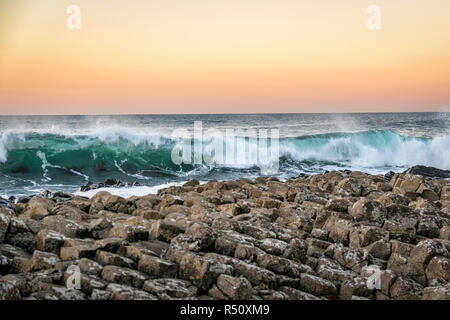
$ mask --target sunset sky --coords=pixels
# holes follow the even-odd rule
[[[438,111],[450,105],[450,0],[440,0],[224,0],[0,0],[0,114],[209,113],[430,111]],[[73,3],[81,8],[81,30],[70,30],[66,27],[67,7]],[[381,9],[381,30],[369,30],[366,26],[368,5],[378,5]]]

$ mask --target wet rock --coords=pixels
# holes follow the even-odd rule
[[[140,259],[138,266],[138,270],[145,273],[157,278],[166,277],[176,277],[178,271],[178,267],[176,264],[166,260],[164,260],[154,256],[143,254]]]
[[[38,198],[37,196],[32,198],[27,202],[25,206],[24,215],[28,218],[36,220],[40,220],[49,215],[51,210],[54,206],[54,204],[52,200],[39,197]]]
[[[96,261],[102,265],[111,265],[121,267],[131,268],[132,269],[136,267],[136,263],[132,260],[128,258],[120,256],[120,255],[105,251],[99,250],[96,253]]]
[[[230,299],[235,300],[247,300],[251,298],[253,294],[252,286],[248,280],[243,277],[236,278],[229,275],[222,274],[218,277],[217,282],[217,287],[224,295]]]
[[[436,284],[445,284],[450,283],[450,259],[440,256],[434,256],[431,260],[426,268],[426,275],[427,281],[429,286],[432,286]]]
[[[448,170],[443,170],[436,168],[419,165],[409,168],[404,172],[409,174],[416,175],[420,175],[425,177],[436,178],[450,178],[450,171]]]
[[[0,243],[2,243],[5,239],[6,233],[8,229],[11,220],[10,216],[0,213]]]
[[[27,272],[40,271],[38,270],[48,269],[52,269],[60,260],[58,256],[52,253],[44,252],[36,250],[35,250],[30,260],[28,265]]]
[[[106,238],[98,240],[95,242],[99,247],[101,250],[114,253],[118,251],[120,247],[128,246],[128,242],[120,238],[114,237],[109,237],[111,238]]]
[[[393,299],[398,300],[420,300],[424,288],[420,284],[416,282],[411,279],[402,277],[398,277],[395,281],[390,290],[390,294]]]
[[[50,252],[59,255],[60,249],[64,244],[64,241],[68,238],[62,234],[55,231],[44,229],[39,232],[36,237],[36,244],[38,249],[45,252]]]
[[[88,275],[98,276],[104,268],[98,263],[93,260],[85,258],[81,258],[78,262],[77,264],[80,269],[81,272]]]
[[[235,271],[238,276],[242,276],[249,280],[253,285],[259,285],[263,284],[269,288],[275,288],[277,285],[277,280],[276,276],[273,272],[251,264],[239,261],[239,262],[233,265]]]
[[[358,277],[352,278],[354,279],[344,281],[340,288],[339,298],[343,300],[352,300],[352,297],[356,296],[361,297],[369,297],[374,296],[374,290],[368,288],[367,282],[367,278]]]
[[[144,284],[142,289],[146,291],[157,296],[161,299],[172,298],[177,298],[179,299],[184,298],[188,298],[196,296],[197,292],[197,288],[188,281],[176,279],[164,278],[163,279],[147,280]]]
[[[116,237],[131,242],[142,240],[148,240],[149,236],[149,232],[145,227],[139,226],[135,226],[123,223],[114,223],[114,227],[108,231],[108,237]]]
[[[192,281],[200,290],[208,290],[215,282],[217,278],[220,274],[231,274],[233,269],[229,266],[219,263],[216,261],[207,257],[200,256],[193,254],[185,254],[181,260],[179,268],[179,272],[180,278]]]
[[[103,268],[101,273],[101,277],[105,280],[110,282],[114,282],[122,285],[135,287],[136,288],[142,288],[143,283],[149,278],[142,273],[132,269],[116,266],[108,265]]]
[[[325,297],[329,299],[333,299],[336,298],[337,290],[335,285],[329,281],[309,274],[300,274],[300,284],[299,289],[305,292],[321,297]]]
[[[87,236],[87,227],[79,223],[72,221],[68,220],[61,216],[50,216],[42,219],[42,223],[45,228],[51,230],[55,231],[68,237],[77,238],[83,238]]]
[[[94,258],[96,254],[96,250],[98,250],[100,246],[93,244],[87,244],[85,245],[80,245],[69,247],[62,247],[60,250],[60,256],[62,260],[77,260],[83,258]]]
[[[448,256],[447,249],[439,242],[432,240],[428,239],[420,242],[412,249],[408,262],[408,273],[412,278],[418,282],[423,285],[427,284],[425,272],[426,267],[433,257],[438,256]]]
[[[446,286],[428,287],[424,289],[422,296],[422,300],[450,300],[450,286]]]
[[[106,291],[110,293],[110,299],[113,300],[157,300],[157,298],[153,295],[144,291],[125,285],[115,284],[116,283],[111,283],[106,287]]]
[[[381,202],[374,200],[362,199],[357,201],[353,206],[349,208],[349,213],[354,217],[356,221],[362,221],[374,224],[374,225],[381,226],[385,219],[387,214],[387,210]]]
[[[159,220],[152,224],[150,232],[150,238],[153,239],[169,242],[177,235],[186,231],[186,227],[177,223],[163,220]]]

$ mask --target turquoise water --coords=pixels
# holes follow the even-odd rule
[[[202,164],[175,164],[171,159],[171,153],[178,140],[171,136],[175,129],[185,129],[193,131],[194,121],[202,121],[204,131],[213,128],[225,133],[225,129],[234,129],[238,135],[245,136],[250,130],[279,129],[279,169],[275,175],[284,178],[296,176],[300,173],[313,173],[336,169],[353,169],[382,174],[390,170],[401,171],[413,165],[429,165],[450,170],[450,115],[446,113],[378,113],[373,114],[290,114],[218,115],[157,115],[95,116],[42,116],[0,117],[0,193],[4,195],[33,194],[46,189],[53,191],[74,191],[89,180],[97,183],[111,177],[128,182],[137,181],[144,185],[153,186],[196,178],[200,180],[219,179],[217,180],[259,176],[261,168],[256,164],[226,165],[222,163]],[[247,145],[237,157],[248,156],[249,149]],[[237,145],[250,142],[248,138],[238,138]],[[205,136],[203,142],[206,146],[213,139]]]

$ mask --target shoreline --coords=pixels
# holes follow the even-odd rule
[[[158,190],[157,194],[124,198],[104,191],[92,190],[95,194],[90,198],[59,192],[20,198],[14,204],[3,199],[0,203],[0,299],[151,299],[276,299],[313,300],[320,299],[423,300],[450,299],[450,181],[442,178],[427,178],[413,173],[397,173],[388,175],[371,175],[356,171],[335,171],[282,181],[272,177],[201,182],[194,179],[183,184]],[[74,269],[80,272],[78,289],[67,288]]]

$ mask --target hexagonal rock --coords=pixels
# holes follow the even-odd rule
[[[88,231],[87,227],[81,224],[67,219],[61,216],[48,216],[41,220],[45,228],[58,232],[68,237],[77,238],[83,238],[87,235]]]
[[[62,247],[60,250],[60,255],[61,259],[66,260],[77,260],[83,258],[94,258],[96,254],[96,250],[98,250],[100,246],[93,244],[88,244],[84,245],[79,245],[71,247]]]
[[[206,290],[210,288],[215,282],[217,278],[220,274],[232,274],[232,267],[222,264],[208,257],[200,256],[190,253],[184,255],[180,262],[179,270],[179,274],[180,278],[192,281],[192,282],[202,290]]]
[[[418,283],[411,279],[402,277],[398,277],[390,289],[390,294],[393,299],[398,300],[420,300],[422,292],[424,288]]]
[[[279,274],[283,274],[295,278],[299,276],[301,272],[310,273],[314,273],[310,267],[306,265],[296,263],[288,259],[268,254],[262,254],[257,257],[256,261],[259,266]]]
[[[131,204],[128,200],[123,198],[119,196],[113,195],[108,192],[104,191],[100,191],[95,195],[91,198],[92,204],[97,203],[101,203],[104,207],[105,209],[113,212],[122,213],[128,213],[128,208],[129,208]]]
[[[347,212],[348,208],[350,204],[348,200],[336,198],[328,200],[324,208],[332,211],[343,212]]]
[[[248,280],[243,277],[236,278],[228,275],[223,274],[218,277],[217,282],[217,288],[227,297],[233,300],[246,300],[251,298],[253,294],[252,286]]]
[[[157,257],[143,254],[139,260],[138,269],[139,271],[143,272],[155,277],[176,277],[178,270],[177,264],[171,262],[166,260],[161,259]]]
[[[132,260],[128,258],[120,256],[120,255],[105,251],[99,250],[96,253],[96,261],[103,265],[112,265],[120,267],[132,268],[136,268],[136,263]]]
[[[445,240],[449,241],[450,239],[450,226],[443,226],[440,230],[439,238]]]
[[[428,285],[432,285],[441,283],[445,284],[450,282],[450,259],[440,256],[436,256],[431,259],[426,269],[426,276],[428,283]]]
[[[226,231],[220,236],[216,239],[214,246],[214,251],[218,253],[230,256],[234,256],[235,248],[240,244],[251,244],[255,242],[255,239],[245,235],[232,231]]]
[[[424,289],[423,293],[422,294],[422,300],[450,300],[450,286],[448,285],[446,286],[428,287]]]
[[[56,253],[54,254],[59,254],[60,249],[64,244],[64,242],[67,238],[63,235],[62,234],[55,231],[44,229],[40,231],[39,232],[36,237],[36,244],[38,249],[42,251]]]
[[[4,239],[5,241],[6,232],[8,229],[11,219],[10,217],[2,213],[0,213],[0,243],[3,243]]]
[[[321,300],[321,299],[313,295],[287,286],[282,286],[278,289],[282,292],[287,295],[287,299],[292,300]]]
[[[380,202],[376,200],[360,199],[349,208],[349,213],[354,217],[356,221],[363,221],[371,223],[378,226],[382,225],[387,215],[387,211],[384,205]]]
[[[240,261],[233,265],[236,273],[236,275],[245,277],[247,279],[254,285],[258,285],[263,284],[272,289],[277,286],[277,279],[276,275],[272,272],[263,268],[259,267],[255,265]]]
[[[9,274],[11,275],[6,275],[0,278],[0,300],[17,300],[21,299],[21,297],[29,295],[32,289],[30,283],[25,276],[21,275]]]
[[[40,220],[45,217],[49,215],[50,210],[54,207],[54,202],[49,199],[45,199],[41,197],[35,196],[37,197],[34,197],[28,201],[25,207],[24,215],[28,218],[36,220]]]
[[[438,256],[439,255],[444,256],[448,255],[447,249],[439,242],[431,239],[427,239],[420,242],[412,249],[408,262],[408,275],[418,282],[423,285],[427,284],[425,273],[425,269],[428,264],[434,256]]]
[[[309,274],[300,274],[300,282],[299,289],[305,292],[318,296],[326,297],[332,299],[336,298],[337,290],[335,285],[329,281]]]
[[[392,285],[395,281],[397,277],[397,276],[393,271],[388,269],[381,272],[380,279],[380,289],[383,294],[387,296],[391,295],[390,294],[390,289]]]
[[[113,283],[110,283],[105,290],[110,293],[110,299],[113,300],[158,300],[155,296],[150,294],[146,292],[126,285],[122,285]]]
[[[254,245],[261,249],[270,254],[279,255],[283,255],[287,248],[288,248],[289,244],[281,240],[275,239],[271,239],[267,238],[269,239],[260,240],[254,243],[256,244]]]
[[[377,199],[386,207],[387,207],[391,205],[399,205],[408,206],[408,205],[411,201],[412,200],[408,198],[399,194],[398,194],[391,192],[387,192]]]
[[[104,267],[102,271],[101,276],[104,280],[138,288],[141,288],[144,282],[148,277],[140,272],[127,268],[120,267],[108,265]]]
[[[88,230],[91,236],[95,239],[101,239],[107,237],[109,232],[113,227],[113,223],[112,220],[106,217],[100,217],[100,218],[90,221],[88,225]]]
[[[28,262],[31,257],[29,253],[22,249],[8,244],[0,244],[0,269],[2,269],[0,273],[4,274],[8,273],[23,273],[28,266]]]
[[[186,226],[178,224],[174,222],[163,220],[158,220],[152,224],[150,232],[150,238],[152,239],[164,241],[168,242],[177,235],[186,231]]]
[[[110,252],[115,253],[120,247],[127,246],[128,242],[120,238],[112,237],[111,238],[107,238],[98,240],[95,242],[99,246],[101,250]]]
[[[52,253],[44,252],[36,250],[35,250],[29,262],[28,269],[27,267],[27,272],[37,271],[45,269],[50,269],[54,267],[60,260],[58,256]]]
[[[81,272],[86,274],[89,275],[94,275],[96,276],[100,274],[103,268],[100,264],[92,260],[85,258],[81,258],[78,262],[77,264],[80,269]]]
[[[351,269],[356,272],[361,272],[362,268],[368,265],[367,256],[367,250],[361,249],[360,248],[354,249],[344,247],[340,247],[335,249],[334,253],[333,258],[343,266],[347,268]]]
[[[135,226],[123,223],[114,223],[114,227],[110,229],[108,233],[108,237],[116,237],[131,242],[142,240],[148,240],[149,232],[144,227],[140,226]]]
[[[143,286],[143,290],[156,295],[160,298],[168,298],[166,297],[175,298],[184,298],[195,297],[197,293],[197,288],[188,281],[176,279],[163,278],[161,279],[149,280],[145,281]]]
[[[331,241],[342,243],[347,246],[349,239],[349,233],[353,225],[351,221],[351,217],[346,214],[335,212],[333,212],[329,217],[324,225],[323,229],[329,232],[329,237]]]
[[[198,223],[194,223],[187,228],[184,234],[191,237],[198,242],[200,247],[202,251],[207,251],[213,247],[215,242],[218,235],[218,232],[212,228],[206,225]]]
[[[264,254],[265,252],[252,244],[242,243],[244,244],[238,244],[236,248],[234,253],[234,257],[242,260],[255,261],[258,255]]]
[[[146,219],[151,220],[156,220],[163,219],[164,217],[159,211],[151,209],[137,209],[133,211],[133,215],[139,216]]]
[[[353,296],[365,297],[369,297],[374,295],[374,290],[369,289],[367,283],[367,279],[362,277],[356,277],[349,280],[344,281],[340,287],[340,291],[339,298],[343,300],[351,300]]]
[[[12,259],[11,259],[2,253],[0,251],[0,275],[11,273],[10,272],[12,262]]]
[[[302,239],[294,238],[289,243],[288,247],[285,251],[283,256],[291,260],[301,263],[305,263],[308,246],[308,245],[306,241]]]
[[[269,209],[273,208],[277,208],[280,206],[281,202],[281,201],[272,198],[266,197],[261,197],[263,198],[258,198],[255,200],[255,204],[257,207]]]
[[[68,219],[76,221],[81,221],[87,216],[86,212],[83,211],[79,209],[72,205],[63,205],[59,204],[52,209],[51,212],[54,215],[61,216]],[[89,205],[91,204],[88,201]]]
[[[386,240],[382,239],[373,243],[366,247],[365,248],[371,256],[380,259],[384,260],[388,260],[391,254],[391,243]]]
[[[447,185],[443,187],[441,191],[441,195],[440,200],[445,201],[450,201],[450,185]]]
[[[91,295],[89,299],[92,300],[110,300],[111,294],[110,292],[104,290],[94,289],[93,288]]]
[[[382,240],[389,240],[389,234],[386,230],[373,226],[358,226],[351,229],[350,236],[349,235],[350,241],[349,246],[353,248],[365,247],[377,241]]]
[[[416,231],[415,227],[409,227],[400,223],[388,220],[386,220],[383,226],[383,229],[389,232],[390,239],[394,239],[403,242],[413,243],[416,238]]]
[[[116,252],[119,254],[138,262],[143,255],[158,256],[159,256],[158,253],[148,248],[154,248],[151,246],[146,245],[150,242],[145,241],[141,241],[139,242],[130,244],[130,245],[123,246]]]
[[[360,182],[358,179],[350,178],[345,178],[340,181],[335,187],[333,192],[338,195],[345,196],[360,196],[362,191],[362,187]]]

